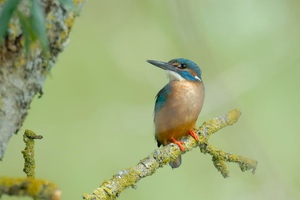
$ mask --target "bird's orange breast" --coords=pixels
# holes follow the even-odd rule
[[[178,140],[185,135],[186,135],[194,128],[199,114],[202,108],[203,103],[204,99],[204,86],[202,82],[180,81],[170,81],[170,87],[171,91],[166,98],[166,101],[162,107],[155,115],[154,119],[155,127],[155,135],[158,143],[165,145],[170,143],[171,138]]]

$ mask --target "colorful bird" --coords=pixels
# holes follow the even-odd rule
[[[193,62],[187,59],[181,58],[173,59],[168,62],[164,62],[152,60],[147,60],[147,62],[160,68],[166,70],[170,82],[162,88],[158,93],[156,97],[155,107],[154,111],[155,137],[158,147],[162,145],[164,146],[170,143],[174,143],[178,145],[181,151],[184,151],[183,142],[179,141],[183,136],[190,134],[195,140],[199,140],[197,135],[194,131],[196,122],[203,105],[205,93],[204,86],[202,81],[200,68]],[[178,156],[175,160],[169,163],[172,168],[178,168],[181,164],[181,156]]]

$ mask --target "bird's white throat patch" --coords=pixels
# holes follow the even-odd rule
[[[182,81],[186,80],[186,79],[182,77],[182,76],[175,72],[174,71],[166,70],[167,75],[170,81],[178,80],[176,81]],[[197,76],[194,77],[194,78],[200,80],[198,81],[203,81]]]
[[[166,70],[167,75],[170,81],[176,80],[181,81],[185,80],[182,76],[175,72],[174,71]]]

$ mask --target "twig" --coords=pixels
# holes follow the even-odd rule
[[[83,199],[88,200],[97,200],[116,199],[124,189],[131,187],[135,187],[135,184],[141,179],[145,177],[150,176],[155,173],[158,168],[162,167],[175,159],[179,155],[185,153],[180,151],[179,147],[172,143],[166,146],[158,148],[147,157],[140,161],[137,165],[120,171],[109,180],[104,181],[100,187],[94,190],[92,195],[87,194],[83,194]],[[250,170],[254,173],[257,165],[257,161],[227,153],[221,150],[216,149],[208,143],[208,140],[211,135],[221,129],[236,122],[241,114],[239,110],[233,110],[225,115],[213,119],[203,123],[198,130],[197,133],[199,137],[199,142],[197,142],[190,136],[185,137],[181,140],[184,142],[186,153],[194,148],[199,147],[202,153],[208,154],[212,155],[212,159],[215,166],[221,173],[224,177],[228,177],[230,175],[224,162],[233,162],[238,163],[242,171]]]
[[[29,130],[25,130],[23,137],[23,140],[25,144],[26,145],[24,150],[22,152],[24,160],[25,160],[24,165],[23,171],[26,173],[28,178],[35,178],[35,164],[34,151],[34,147],[35,143],[34,140],[36,139],[40,139],[44,138],[40,135],[36,135],[33,131]]]

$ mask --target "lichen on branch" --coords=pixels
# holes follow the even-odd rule
[[[61,200],[61,192],[58,188],[56,184],[47,180],[35,179],[35,167],[34,140],[44,138],[40,135],[36,135],[33,131],[29,130],[25,130],[23,137],[23,140],[25,144],[25,148],[22,152],[25,161],[24,163],[24,167],[23,171],[27,174],[27,178],[0,177],[0,198],[4,194],[11,196],[27,196],[31,197],[36,200],[40,199],[49,200]]]
[[[0,195],[5,194],[11,196],[17,196],[19,197],[24,196],[28,196],[33,198],[34,199],[55,200],[60,200],[61,198],[61,192],[55,184],[49,181],[45,180],[29,178],[18,178],[4,177],[0,177]]]
[[[36,135],[33,131],[29,130],[25,130],[24,134],[23,135],[23,140],[25,144],[25,148],[22,152],[24,160],[25,160],[24,165],[23,171],[26,173],[28,178],[35,178],[35,159],[34,148],[35,144],[34,140],[36,139],[40,139],[44,138],[40,135]]]
[[[172,143],[166,146],[158,148],[148,156],[140,161],[137,165],[120,171],[109,180],[104,181],[101,186],[94,190],[92,195],[87,194],[83,194],[83,199],[88,200],[101,200],[116,199],[124,189],[131,187],[135,187],[135,184],[141,179],[154,174],[156,170],[166,165],[171,161],[172,161],[179,155],[186,153],[181,151],[177,145]],[[198,146],[203,154],[211,154],[213,163],[217,169],[224,177],[228,177],[229,175],[225,162],[234,162],[238,164],[242,171],[250,170],[254,173],[258,163],[254,160],[232,154],[226,153],[225,151],[217,149],[207,142],[211,135],[221,129],[229,125],[236,123],[240,116],[241,112],[235,109],[222,116],[210,120],[203,123],[196,132],[199,137],[199,142],[195,141],[190,135],[182,138],[186,152],[190,151]]]

